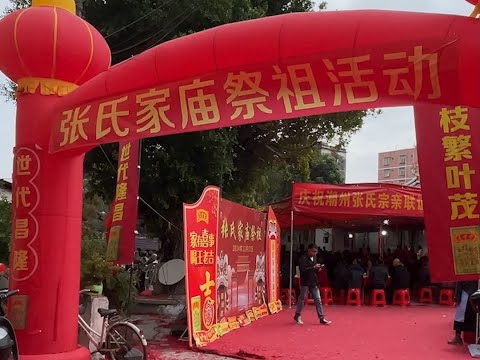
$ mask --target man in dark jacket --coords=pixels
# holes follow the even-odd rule
[[[297,305],[296,313],[293,319],[299,324],[303,324],[301,317],[301,313],[303,309],[306,297],[308,292],[312,293],[315,303],[318,317],[321,325],[329,325],[331,322],[325,319],[323,308],[321,302],[320,292],[317,284],[317,272],[321,269],[323,265],[317,264],[316,259],[318,250],[314,244],[309,246],[306,254],[300,257],[299,262],[301,286],[300,294]]]

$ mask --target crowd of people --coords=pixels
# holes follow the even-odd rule
[[[413,291],[415,287],[424,287],[431,286],[428,259],[424,250],[421,246],[415,251],[411,248],[403,248],[399,247],[393,251],[388,248],[381,258],[378,254],[372,254],[369,248],[362,248],[357,252],[346,250],[342,252],[330,252],[325,249],[318,249],[315,262],[326,265],[318,274],[318,282],[320,287],[331,287],[335,290],[362,289],[385,289],[388,301],[392,301],[394,291],[398,289],[409,289]],[[290,258],[288,253],[282,251],[282,267],[281,272],[282,288],[288,288],[290,281],[289,273],[290,269]],[[305,250],[301,247],[299,252],[293,254],[293,271],[292,276],[296,276],[296,270],[300,259]]]

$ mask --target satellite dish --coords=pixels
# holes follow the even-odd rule
[[[158,279],[161,284],[166,285],[173,285],[179,282],[184,278],[185,274],[185,265],[184,260],[180,259],[174,259],[169,261],[162,265],[158,271]]]

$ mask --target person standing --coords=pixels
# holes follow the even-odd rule
[[[456,304],[457,305],[454,320],[455,337],[448,341],[448,344],[453,345],[463,345],[462,332],[475,332],[476,320],[476,316],[474,310],[469,302],[470,296],[476,292],[478,288],[478,281],[469,281],[465,282],[461,282],[457,283],[455,296]]]
[[[300,275],[301,289],[296,311],[294,319],[297,324],[303,324],[301,316],[305,301],[308,291],[312,294],[315,302],[317,314],[321,325],[328,325],[332,323],[325,318],[325,317],[321,301],[320,292],[318,287],[317,272],[324,266],[316,263],[317,254],[318,250],[314,244],[308,246],[307,253],[300,257],[299,262]]]

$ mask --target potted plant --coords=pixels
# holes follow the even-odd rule
[[[105,259],[99,254],[92,254],[89,258],[84,260],[82,265],[81,282],[82,286],[91,290],[100,295],[103,294],[103,286],[104,282],[112,273],[112,265],[105,261]]]

